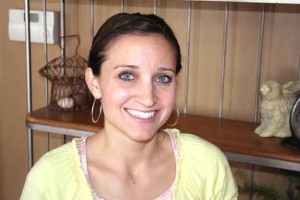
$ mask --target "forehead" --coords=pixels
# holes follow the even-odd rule
[[[143,45],[147,45],[147,41],[151,41],[151,43],[162,43],[166,44],[171,48],[172,45],[170,43],[163,35],[157,34],[152,33],[154,34],[148,33],[150,34],[135,33],[137,34],[126,34],[118,36],[111,41],[108,46],[108,50],[114,47],[115,46],[119,46],[120,44],[127,43],[136,44],[143,43]]]
[[[176,57],[175,52],[172,46],[168,40],[163,36],[159,34],[127,34],[119,36],[118,37],[111,41],[105,53],[108,58],[111,54],[116,54],[120,53],[124,54],[124,56],[134,52],[137,53],[153,51],[158,51],[162,52],[162,50],[164,54],[172,54],[171,56],[175,58]]]
[[[143,68],[145,67],[153,70],[155,68],[171,68],[175,70],[176,66],[176,57],[171,45],[163,36],[157,35],[124,35],[113,42],[110,47],[106,52],[106,58],[102,66],[102,70],[108,69],[110,70],[115,68],[112,66],[139,66]]]

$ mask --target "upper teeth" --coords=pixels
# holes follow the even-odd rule
[[[142,119],[147,119],[153,117],[155,113],[155,111],[145,112],[134,110],[127,109],[128,113],[129,113],[134,116]]]

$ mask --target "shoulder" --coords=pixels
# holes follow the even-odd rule
[[[223,161],[227,162],[226,158],[221,150],[213,144],[195,135],[186,133],[181,133],[179,130],[175,129],[166,129],[166,130],[169,134],[173,134],[176,135],[178,142],[182,159],[191,159],[195,161],[196,162],[205,161],[206,163],[214,160],[217,161]]]
[[[22,194],[22,197],[34,196],[55,198],[64,196],[69,195],[73,196],[76,192],[74,190],[85,180],[83,172],[80,169],[80,158],[76,146],[76,141],[79,139],[73,139],[73,141],[62,146],[47,153],[40,159],[37,162],[30,171],[26,179]],[[63,191],[69,191],[64,193]],[[61,196],[54,196],[59,195]]]
[[[200,175],[204,178],[210,178],[208,179],[216,178],[216,179],[226,175],[226,173],[229,167],[227,159],[223,152],[217,147],[213,144],[195,135],[181,133],[178,138],[180,149],[180,155],[182,159],[182,163],[181,164],[182,168],[182,172],[191,172],[191,171],[200,176]]]
[[[194,159],[200,160],[204,160],[203,159],[207,161],[207,158],[210,157],[211,162],[213,157],[216,161],[220,159],[222,160],[226,158],[225,157],[223,153],[218,147],[211,143],[195,135],[183,133],[181,133],[178,138],[181,146],[182,153],[187,154],[194,157]],[[200,155],[206,155],[204,156],[198,156]]]
[[[220,199],[225,200],[232,199],[236,199],[237,191],[234,179],[229,166],[227,159],[221,150],[213,144],[195,135],[183,133],[181,133],[176,129],[165,130],[170,134],[175,134],[177,138],[179,149],[179,162],[178,171],[177,190],[176,195],[182,199]]]
[[[38,161],[33,167],[29,174],[29,175],[42,172],[42,171],[47,170],[48,173],[63,173],[62,170],[66,168],[70,168],[72,166],[77,164],[76,160],[78,159],[76,153],[75,148],[76,148],[75,144],[75,140],[72,141],[62,146],[48,152],[43,156]]]

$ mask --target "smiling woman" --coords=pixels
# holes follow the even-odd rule
[[[176,89],[177,77],[176,72],[176,60],[171,46],[168,41],[161,36],[155,35],[138,35],[137,34],[120,36],[117,41],[111,43],[109,48],[106,53],[106,60],[101,64],[101,75],[94,75],[91,69],[86,70],[86,79],[89,87],[95,98],[102,98],[103,111],[105,114],[104,130],[111,136],[116,134],[118,138],[126,136],[132,140],[140,141],[153,139],[158,131],[168,119],[175,105]]]
[[[224,200],[237,199],[237,189],[226,158],[218,148],[198,137],[182,133],[175,129],[162,129],[163,125],[167,122],[175,106],[176,89],[179,73],[181,69],[181,54],[177,40],[171,29],[162,18],[154,15],[130,14],[122,13],[111,17],[102,26],[94,38],[89,57],[89,67],[85,74],[87,84],[95,99],[101,101],[100,111],[104,116],[104,127],[99,132],[88,138],[76,138],[72,142],[48,153],[34,166],[27,178],[21,199],[187,199],[217,199]]]

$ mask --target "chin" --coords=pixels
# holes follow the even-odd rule
[[[129,137],[131,137],[134,141],[141,142],[147,142],[152,140],[156,135],[159,129],[156,129],[148,130],[144,128],[143,128],[139,130],[131,130],[131,133],[130,131]]]

